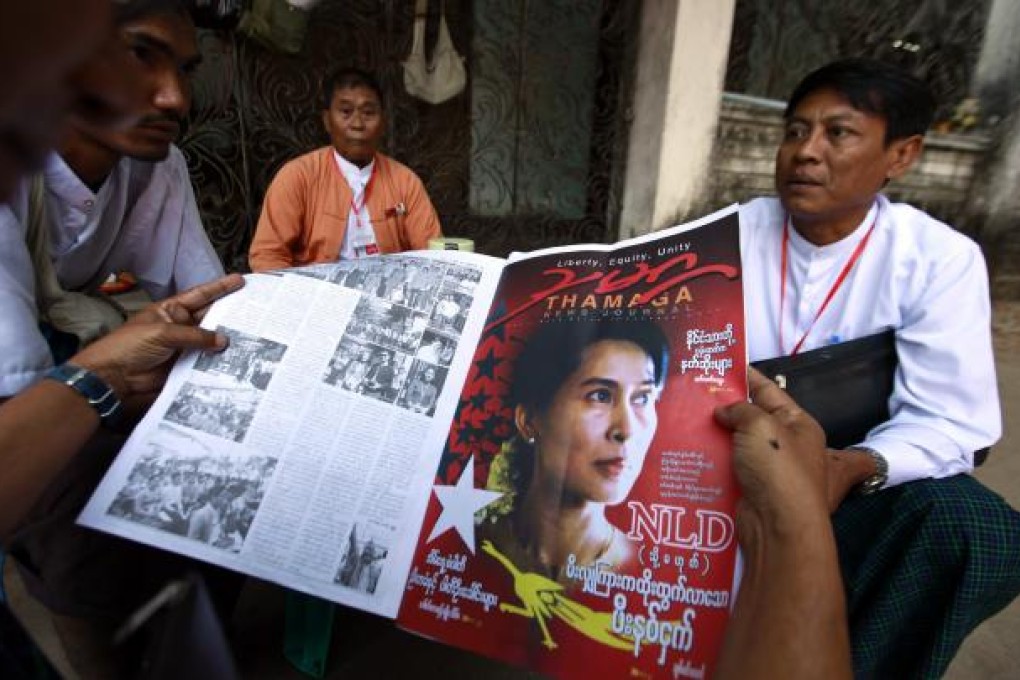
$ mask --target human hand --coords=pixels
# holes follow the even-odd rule
[[[195,287],[171,297],[149,305],[128,319],[124,325],[162,322],[191,325],[197,325],[204,317],[212,303],[230,293],[243,287],[245,279],[239,274],[230,274],[219,279]]]
[[[835,512],[843,501],[856,486],[877,472],[874,460],[866,452],[851,448],[849,449],[829,449],[828,480],[828,505],[830,513]]]
[[[198,286],[166,300],[151,305],[137,314],[117,330],[89,345],[69,360],[95,373],[109,385],[128,409],[149,403],[164,383],[173,360],[179,351],[189,349],[224,349],[228,342],[226,336],[199,328],[195,325],[201,319],[212,302],[244,286],[243,276],[235,274]]]
[[[749,368],[749,389],[752,403],[740,402],[716,409],[715,415],[718,422],[733,431],[735,473],[743,491],[743,497],[737,513],[738,532],[743,540],[766,530],[795,530],[799,522],[820,517],[828,522],[828,459],[824,433],[816,421],[804,411],[778,386],[755,369]]]
[[[744,572],[714,676],[726,680],[753,677],[812,678],[852,678],[845,600],[835,540],[828,510],[829,457],[822,428],[781,389],[753,368],[748,368],[751,403],[741,402],[716,409],[716,420],[733,431],[735,472],[744,494],[737,507],[736,521],[737,537],[744,556]]]

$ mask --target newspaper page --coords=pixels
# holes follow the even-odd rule
[[[228,334],[231,345],[221,353],[191,353],[178,361],[163,392],[114,463],[81,516],[84,525],[200,559],[322,597],[393,618],[396,612],[439,456],[503,261],[469,253],[424,251],[247,276],[245,288],[215,304],[202,324]]]
[[[441,458],[397,624],[427,637],[559,677],[618,677],[710,678],[733,598],[736,551],[734,512],[738,492],[731,470],[731,438],[712,418],[716,406],[748,398],[737,212],[734,207],[693,224],[610,246],[558,248],[511,258],[497,291]]]

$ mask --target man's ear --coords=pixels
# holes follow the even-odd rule
[[[526,441],[534,438],[537,434],[530,414],[528,410],[525,406],[518,404],[514,409],[514,422],[521,437]]]
[[[330,123],[329,119],[330,109],[323,109],[321,114],[323,126],[325,131],[329,134],[330,128]]]
[[[886,175],[887,180],[895,179],[905,174],[920,157],[923,147],[923,136],[919,134],[890,142],[886,150],[888,165]]]

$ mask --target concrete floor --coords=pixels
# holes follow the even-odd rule
[[[1004,426],[1004,438],[993,450],[986,464],[978,469],[975,476],[986,485],[1001,495],[1015,508],[1020,508],[1020,303],[998,303],[994,309],[996,358],[1000,398],[1002,403]],[[1014,680],[1020,676],[1020,598],[1004,610],[978,627],[966,641],[944,677],[948,680]]]

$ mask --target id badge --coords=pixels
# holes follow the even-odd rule
[[[353,235],[353,249],[356,258],[378,255],[380,251],[375,238],[374,230],[369,226],[365,227],[359,227]]]

